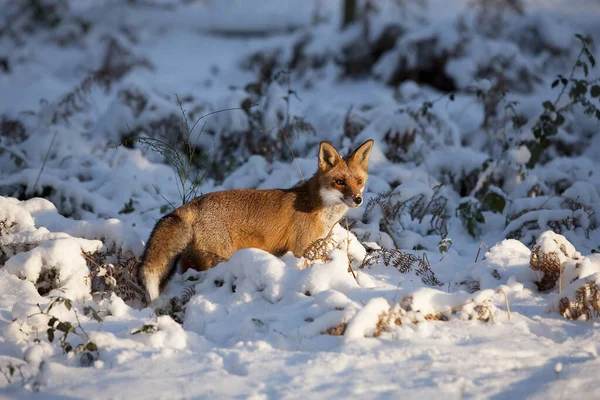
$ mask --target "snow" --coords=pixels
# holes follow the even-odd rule
[[[340,32],[340,2],[321,1],[155,0],[134,2],[66,1],[58,26],[22,11],[18,2],[0,1],[0,51],[0,244],[0,387],[7,398],[301,398],[439,398],[568,398],[600,396],[597,378],[600,332],[597,312],[578,314],[582,292],[590,296],[600,283],[599,234],[600,196],[598,123],[580,107],[565,112],[565,122],[533,168],[532,129],[545,101],[555,101],[559,88],[549,88],[558,73],[567,76],[580,49],[574,33],[590,34],[599,42],[598,8],[583,0],[525,1],[524,14],[505,9],[484,18],[469,1],[377,2],[364,20]],[[199,158],[200,194],[225,189],[290,187],[315,173],[319,141],[328,140],[343,156],[369,138],[375,141],[361,207],[348,210],[347,217],[332,230],[333,247],[323,259],[297,258],[290,253],[277,257],[258,249],[243,249],[210,271],[176,274],[154,309],[143,304],[131,272],[157,219],[181,203],[181,185],[163,156],[139,143],[117,145],[128,136],[162,139],[179,144],[183,108],[192,125],[201,116],[233,107],[200,120],[189,138]],[[555,255],[561,271],[561,288],[540,293],[538,283],[544,274],[529,267],[534,250]],[[371,48],[392,23],[401,34],[379,58]],[[367,53],[368,72],[354,72],[344,63]],[[86,80],[107,58],[110,62],[109,85],[101,78]],[[481,215],[458,212],[466,201]],[[514,129],[514,116],[528,121]],[[600,76],[590,65],[589,82]],[[438,78],[453,82],[444,90]],[[566,93],[556,107],[569,104]]]

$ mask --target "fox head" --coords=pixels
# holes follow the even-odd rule
[[[318,159],[319,192],[323,205],[327,207],[344,204],[350,207],[357,207],[363,202],[362,193],[368,176],[367,171],[369,156],[373,146],[373,140],[369,140],[360,145],[356,150],[346,157],[342,158],[333,146],[327,142],[321,142],[320,146]]]

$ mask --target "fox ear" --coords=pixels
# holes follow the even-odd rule
[[[365,142],[354,151],[348,158],[348,162],[357,165],[366,171],[369,162],[369,158],[371,151],[373,147],[374,142],[372,139]]]
[[[342,159],[342,158],[333,146],[327,142],[324,141],[320,143],[318,165],[322,171],[326,171],[338,164]]]

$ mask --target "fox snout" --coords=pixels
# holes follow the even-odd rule
[[[351,208],[355,208],[361,205],[363,201],[361,194],[352,194],[344,196],[343,200],[346,205]]]

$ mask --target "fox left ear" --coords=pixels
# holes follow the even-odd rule
[[[342,158],[334,147],[329,143],[324,141],[320,143],[318,161],[318,165],[321,170],[325,172],[339,163],[342,159]]]
[[[372,139],[366,141],[353,152],[348,158],[348,162],[353,163],[359,166],[366,171],[369,162],[369,158],[371,151],[373,147],[374,142]]]

